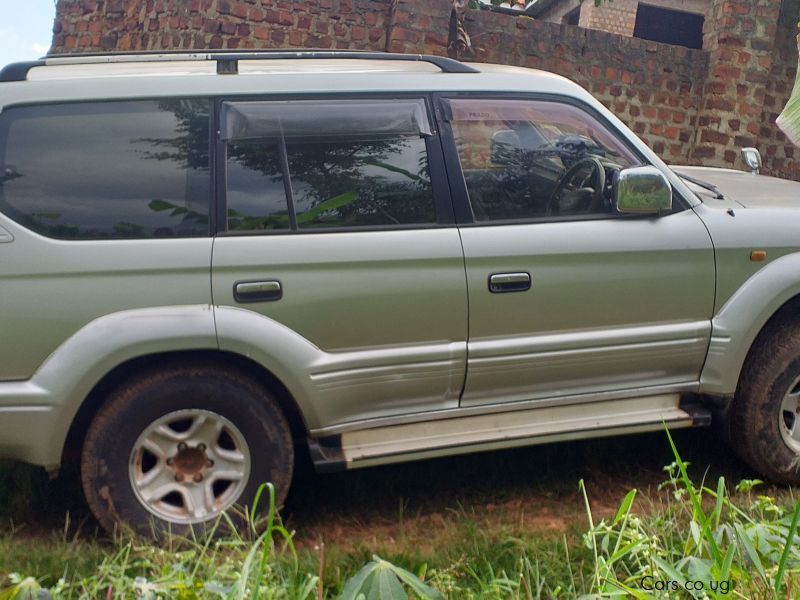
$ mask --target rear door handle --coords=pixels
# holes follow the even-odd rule
[[[276,301],[282,298],[282,286],[280,281],[276,280],[259,280],[255,281],[237,281],[233,287],[233,294],[236,302],[242,303],[263,302]]]
[[[490,275],[488,283],[489,291],[493,293],[502,293],[523,292],[531,289],[531,277],[529,273],[525,272],[514,272],[510,273],[498,273]]]

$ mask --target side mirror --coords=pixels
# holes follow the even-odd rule
[[[518,134],[512,130],[501,130],[494,133],[491,138],[490,155],[491,163],[497,165],[507,165],[512,163],[520,147],[520,140]]]
[[[747,168],[754,174],[758,174],[763,166],[762,158],[758,149],[750,147],[750,148],[742,148],[742,158]]]
[[[649,166],[621,170],[617,175],[614,184],[614,202],[616,210],[620,213],[643,214],[658,214],[672,209],[672,188],[666,176],[657,168]]]

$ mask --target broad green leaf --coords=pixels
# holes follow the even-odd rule
[[[732,543],[729,547],[724,559],[719,575],[719,580],[723,581],[728,579],[736,549],[736,545]]]
[[[725,479],[721,476],[718,481],[718,484],[716,494],[716,500],[714,514],[714,523],[715,529],[719,527],[719,524],[722,513],[723,505],[725,494]]]
[[[613,521],[612,525],[617,525],[623,517],[627,516],[630,510],[634,500],[637,493],[637,489],[633,489],[628,492],[620,506],[618,511]]]
[[[179,208],[176,205],[166,201],[158,199],[153,199],[147,206],[152,210],[158,212],[169,210],[173,210]]]
[[[33,577],[29,577],[10,587],[0,592],[0,600],[49,600],[51,597],[50,593],[42,588],[38,582]]]
[[[766,572],[758,554],[750,538],[747,533],[741,525],[737,523],[733,526],[737,534],[737,538],[744,548],[751,562],[761,577],[763,581],[767,581]]]
[[[365,163],[385,169],[396,173],[401,174],[413,180],[418,181],[422,181],[422,177],[411,172],[405,169],[371,158],[368,158],[364,160]]]
[[[420,581],[413,574],[378,557],[374,556],[372,561],[366,565],[353,577],[346,582],[340,600],[357,600],[362,597],[368,600],[408,600],[408,595],[404,589],[402,583],[410,587],[417,597],[427,600],[432,600],[442,598],[440,594]]]
[[[312,221],[324,212],[345,206],[355,201],[358,197],[356,191],[350,191],[325,201],[319,204],[310,210],[297,215],[297,223],[304,223]]]
[[[653,556],[653,561],[663,574],[666,574],[667,578],[675,581],[682,582],[687,580],[686,576],[684,575],[677,569],[661,558]],[[689,594],[691,597],[696,598],[700,597],[699,592],[683,588],[685,592]]]
[[[797,77],[792,95],[783,111],[776,121],[777,125],[785,134],[790,141],[800,147],[800,70],[798,70]],[[800,47],[800,34],[798,37],[798,47]]]
[[[622,558],[631,551],[641,545],[648,541],[645,539],[639,539],[631,542],[627,544],[615,552],[615,554],[610,557],[609,561],[612,563],[616,562]]]
[[[395,567],[394,570],[395,575],[413,590],[420,598],[436,598],[440,597],[439,593],[434,590],[423,582],[413,574],[401,568]]]
[[[630,587],[619,581],[614,580],[609,582],[610,584],[617,587],[621,592],[638,600],[650,600],[653,596],[642,591]]]
[[[368,579],[372,576],[376,563],[373,561],[364,566],[358,573],[346,581],[340,600],[358,600],[359,597],[364,597],[364,595],[361,591]]]

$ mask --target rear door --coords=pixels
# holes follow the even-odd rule
[[[282,325],[329,357],[348,355],[347,367],[328,359],[321,372],[300,374],[319,383],[320,396],[311,398],[319,427],[356,420],[456,407],[462,389],[466,359],[467,300],[463,256],[443,169],[440,142],[429,118],[427,100],[418,98],[341,98],[294,100],[232,100],[219,103],[220,137],[218,148],[219,200],[224,206],[213,254],[213,293],[218,312],[235,307]],[[262,338],[254,343],[274,346],[275,339]],[[229,332],[219,330],[223,344]]]

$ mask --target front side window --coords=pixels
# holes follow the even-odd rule
[[[424,103],[420,101],[334,101],[262,102],[232,102],[223,104],[223,137],[226,141],[227,220],[230,231],[302,230],[349,227],[402,226],[434,223],[436,219],[426,148],[426,137],[430,135]]]
[[[640,165],[639,161],[605,126],[575,106],[547,101],[468,99],[446,100],[447,117],[451,125],[474,216],[477,221],[500,221],[558,217],[600,216],[612,213],[611,188],[614,174],[622,169]]]
[[[47,236],[62,239],[95,239],[202,236],[209,234],[210,181],[209,166],[209,113],[207,100],[166,99],[162,100],[81,103],[11,108],[0,114],[0,211],[28,228]]]

